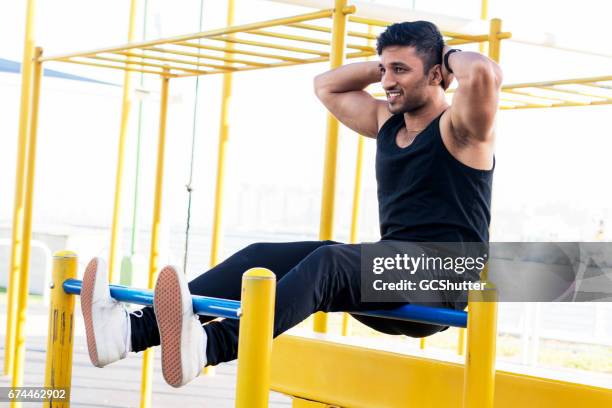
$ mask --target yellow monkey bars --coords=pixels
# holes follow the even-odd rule
[[[503,85],[500,102],[500,109],[518,109],[541,108],[605,105],[612,104],[612,76],[605,76],[526,83]]]
[[[226,73],[330,61],[331,55],[330,48],[333,42],[328,36],[334,31],[330,22],[333,17],[334,9],[328,9],[310,13],[260,22],[240,25],[162,39],[132,43],[82,52],[43,57],[40,62],[56,61],[165,76],[171,78]],[[349,16],[348,24],[345,59],[362,58],[375,55],[375,49],[370,42],[379,34],[368,29],[369,25],[381,30],[390,23],[380,20]],[[490,41],[490,34],[472,35],[450,32],[443,32],[447,43],[452,45],[485,42]],[[345,6],[342,14],[355,13],[355,6]],[[510,38],[510,33],[497,33],[497,39]]]

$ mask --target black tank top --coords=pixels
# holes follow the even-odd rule
[[[495,161],[491,170],[479,170],[465,165],[452,156],[443,143],[439,126],[441,114],[435,119],[419,134],[409,146],[401,149],[396,143],[396,134],[405,125],[403,114],[397,114],[387,120],[380,130],[377,137],[376,166],[381,240],[401,240],[425,242],[489,242],[489,232],[492,180]]]

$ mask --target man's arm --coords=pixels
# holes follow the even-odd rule
[[[315,93],[331,114],[348,127],[362,135],[375,138],[379,129],[379,123],[386,119],[385,112],[389,116],[385,101],[377,100],[364,90],[370,84],[380,82],[381,74],[378,62],[370,61],[349,64],[316,76],[314,80]]]
[[[491,142],[493,138],[493,131],[495,116],[498,106],[500,89],[503,77],[501,69],[495,62],[479,53],[463,51],[450,54],[448,58],[448,64],[458,82],[458,87],[455,93],[450,111],[450,116],[453,135],[459,143],[472,142]],[[443,71],[445,79],[450,75],[443,63]],[[444,47],[443,55],[448,51],[449,47]]]

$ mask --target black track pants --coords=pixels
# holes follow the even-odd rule
[[[360,244],[343,244],[332,241],[305,241],[285,243],[255,243],[244,248],[210,270],[200,275],[188,284],[191,294],[236,300],[240,300],[242,274],[252,267],[265,267],[275,273],[277,280],[274,329],[275,337],[299,323],[316,311],[328,312],[341,311],[354,312],[378,309],[389,309],[398,307],[402,303],[361,303]],[[202,323],[211,322],[203,326],[208,338],[207,349],[208,364],[213,365],[235,359],[237,355],[239,320],[228,319],[212,321],[212,317],[200,316]],[[401,334],[413,337],[424,337],[448,328],[443,326],[356,315],[352,315],[359,321],[376,330],[389,334]],[[145,307],[141,313],[130,314],[132,331],[131,338],[133,351],[139,351],[160,344],[159,334],[153,308]],[[441,300],[438,304],[430,302],[426,305],[437,307],[454,307]]]

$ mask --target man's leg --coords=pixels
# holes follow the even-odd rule
[[[270,269],[280,279],[292,268],[312,252],[321,246],[339,244],[334,241],[298,241],[300,242],[277,243],[254,243],[237,252],[211,269],[192,280],[188,285],[190,294],[236,300],[240,300],[242,274],[252,267],[264,267]],[[131,331],[131,351],[138,352],[160,344],[159,332],[153,307],[146,307],[138,311],[134,312],[130,315]],[[214,317],[206,316],[199,316],[200,322],[205,323],[215,319]]]
[[[128,315],[123,306],[111,298],[108,288],[106,266],[102,260],[96,258],[88,265],[83,281],[83,294],[81,301],[90,356],[93,363],[98,366],[103,366],[124,357],[128,351],[139,351],[160,344],[159,332],[153,307],[146,307]],[[305,241],[286,243],[259,243],[250,245],[189,283],[189,290],[192,294],[239,300],[242,274],[251,267],[265,267],[270,269],[280,278],[310,253],[319,247],[325,245],[338,244],[333,241]],[[211,317],[201,317],[202,323],[214,319]],[[111,326],[113,330],[104,330]]]
[[[361,252],[361,244],[344,244],[319,247],[310,254],[280,279],[277,284],[274,323],[274,338],[300,322],[316,311],[330,312],[337,311],[357,312],[378,309],[390,309],[398,307],[403,303],[365,303],[361,301],[361,278],[360,274]],[[215,321],[204,326],[207,339],[206,360],[211,365],[235,359],[237,355],[239,321],[228,319]],[[375,329],[391,334],[404,334],[417,337],[422,337],[442,330],[446,327],[389,319],[370,317],[363,318],[359,316],[359,320]],[[448,307],[445,301],[427,303],[425,304],[436,307]],[[413,303],[422,303],[417,297]]]

